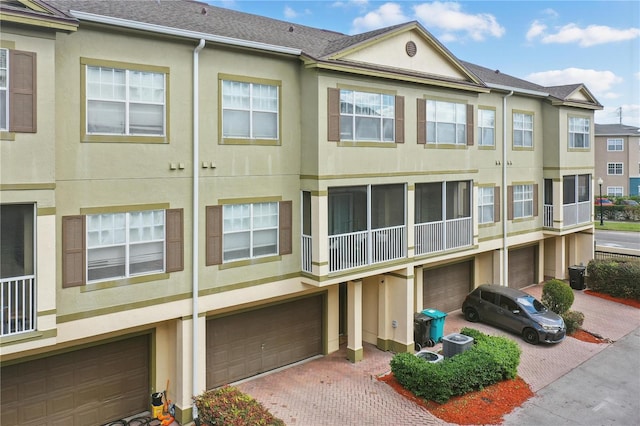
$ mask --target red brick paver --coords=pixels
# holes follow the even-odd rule
[[[327,356],[246,381],[237,385],[241,390],[255,398],[289,426],[296,425],[312,426],[337,425],[440,425],[446,424],[418,405],[401,396],[385,383],[378,381],[377,377],[388,372],[393,353],[378,350],[374,345],[364,344],[364,361],[353,364],[346,359],[346,347]],[[608,343],[600,344],[588,343],[569,337],[557,345],[529,345],[514,335],[480,323],[473,324],[465,321],[460,311],[455,311],[446,316],[444,335],[459,332],[462,327],[471,327],[488,334],[508,336],[518,343],[522,349],[521,361],[518,372],[535,393],[607,347]],[[624,305],[588,295],[580,291],[574,291],[575,299],[572,309],[585,314],[584,328],[614,341],[624,336],[640,326],[640,310]],[[541,298],[542,284],[524,289],[537,298]],[[437,351],[441,349],[441,343],[431,349]]]

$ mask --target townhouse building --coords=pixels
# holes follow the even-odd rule
[[[599,124],[595,123],[595,142],[594,146],[595,162],[595,179],[602,178],[602,184],[603,196],[635,196],[640,195],[640,128],[621,124]]]
[[[566,278],[568,266],[588,262],[593,256],[594,111],[603,108],[583,84],[546,88],[457,58],[420,23],[411,22],[356,35],[345,35],[188,1],[27,0],[0,2],[2,25],[1,217],[1,424],[99,424],[149,409],[149,394],[167,389],[182,424],[193,419],[192,396],[203,391],[345,347],[351,362],[361,361],[365,342],[390,351],[413,351],[413,314],[426,307],[448,312],[458,310],[467,292],[487,282],[520,288],[551,278]]]

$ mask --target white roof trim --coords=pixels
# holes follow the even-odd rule
[[[486,83],[487,86],[493,89],[496,89],[508,91],[512,91],[515,93],[529,94],[530,95],[545,97],[549,96],[550,93],[531,90],[508,86],[489,83]]]
[[[153,24],[112,17],[79,11],[71,10],[70,13],[75,17],[80,20],[99,23],[152,32],[195,39],[199,40],[202,39],[211,42],[250,48],[293,55],[300,55],[302,50],[263,43],[244,40],[198,32],[180,29]]]

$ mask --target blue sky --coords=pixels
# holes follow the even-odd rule
[[[302,0],[281,1],[208,0],[210,4],[299,24],[351,34],[355,34],[404,22],[417,20],[460,59],[493,69],[546,86],[583,83],[605,108],[595,113],[595,123],[618,123],[622,113],[622,123],[640,127],[640,1],[617,1],[488,1],[474,0],[445,2],[415,1],[329,0],[306,1]]]

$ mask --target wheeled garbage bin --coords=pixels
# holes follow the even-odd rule
[[[414,313],[414,342],[416,351],[420,351],[424,347],[431,347],[435,345],[435,342],[431,339],[430,334],[430,329],[431,317],[428,316],[422,313]]]
[[[445,318],[447,315],[446,313],[439,311],[435,309],[430,308],[422,311],[421,313],[431,318],[430,333],[430,337],[436,344],[442,340],[444,333],[444,328]]]
[[[585,276],[586,267],[584,266],[575,265],[569,267],[570,288],[578,290],[582,290],[586,288],[584,275]]]

